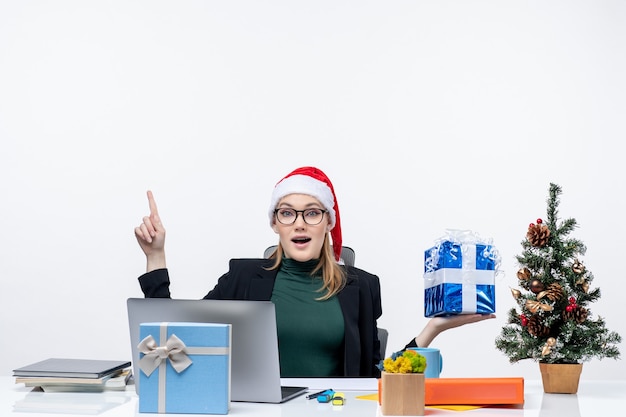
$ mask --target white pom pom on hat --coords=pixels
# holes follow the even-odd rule
[[[328,212],[330,220],[331,236],[335,258],[339,261],[341,252],[342,242],[340,219],[339,210],[333,186],[329,178],[320,169],[313,167],[301,167],[296,169],[287,175],[276,184],[271,197],[269,212],[270,225],[273,225],[274,211],[279,201],[284,197],[290,194],[304,194],[313,196],[319,201]]]

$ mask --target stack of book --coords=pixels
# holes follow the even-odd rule
[[[99,392],[111,390],[125,390],[131,376],[130,361],[83,359],[59,358],[51,358],[13,370],[13,375],[16,379],[16,383],[21,383],[28,387],[38,387],[47,392]]]

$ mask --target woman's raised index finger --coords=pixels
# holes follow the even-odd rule
[[[157,207],[152,191],[148,190],[147,193],[149,204],[150,213],[156,215],[158,214],[158,210]]]

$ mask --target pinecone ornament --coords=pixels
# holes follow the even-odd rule
[[[579,306],[570,309],[566,309],[562,311],[562,316],[564,320],[573,320],[579,324],[581,324],[587,319],[588,313],[587,309]]]
[[[549,327],[545,326],[539,316],[534,315],[529,319],[526,327],[528,332],[532,335],[536,337],[544,337],[548,335],[550,331]]]
[[[546,298],[553,302],[558,301],[563,298],[564,294],[563,288],[560,284],[556,283],[551,283],[547,289],[541,292],[537,296],[537,300],[542,300],[540,299]]]
[[[527,238],[530,244],[535,247],[542,247],[546,245],[550,236],[550,232],[549,228],[545,225],[541,224],[530,224],[528,228],[527,234]]]

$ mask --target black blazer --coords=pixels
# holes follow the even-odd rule
[[[377,377],[381,374],[376,366],[380,360],[380,344],[377,331],[377,320],[382,313],[379,277],[354,267],[346,266],[347,284],[337,295],[343,314],[345,325],[344,354],[344,376],[353,377]],[[278,270],[267,270],[275,261],[267,259],[232,259],[229,264],[229,271],[221,277],[216,285],[203,299],[265,300],[269,302]],[[169,277],[167,269],[159,269],[143,275],[139,279],[142,290],[147,298],[170,298]]]

